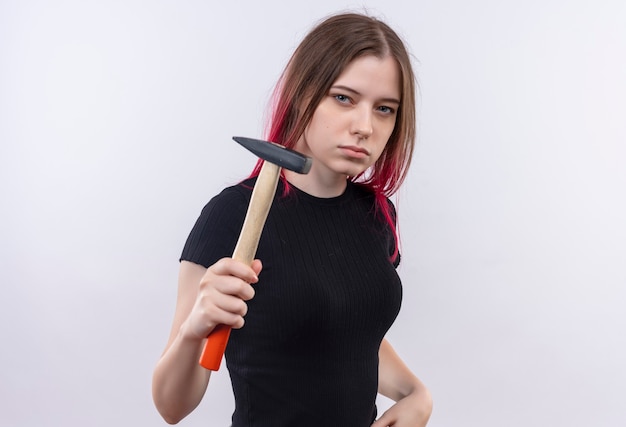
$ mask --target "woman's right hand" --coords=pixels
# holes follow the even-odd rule
[[[262,266],[260,260],[254,260],[251,266],[230,258],[223,258],[207,269],[201,265],[186,261],[181,261],[179,273],[177,302],[169,338],[166,347],[153,373],[153,399],[158,410],[168,423],[177,423],[192,411],[200,402],[208,384],[211,372],[198,364],[203,341],[218,324],[224,324],[234,328],[241,328],[244,323],[244,317],[247,312],[247,302],[253,297],[255,292],[251,284],[257,283]]]
[[[261,260],[254,260],[250,266],[230,258],[223,258],[207,269],[199,284],[195,302],[187,318],[182,326],[183,335],[189,338],[200,340],[206,338],[217,325],[223,324],[236,329],[241,328],[245,323],[244,318],[248,309],[246,302],[254,297],[255,291],[252,285],[258,282],[258,275],[262,268]]]

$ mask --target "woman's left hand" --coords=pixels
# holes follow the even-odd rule
[[[425,427],[430,417],[432,410],[432,399],[429,392],[425,390],[423,392],[410,394],[397,402],[391,407],[377,420],[370,427]]]

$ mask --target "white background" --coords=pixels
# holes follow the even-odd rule
[[[366,10],[392,24],[410,45],[420,83],[419,142],[411,173],[399,197],[405,294],[402,312],[388,337],[431,390],[436,402],[431,427],[626,426],[626,224],[626,1],[539,1],[467,0],[342,2],[334,0],[295,1],[0,1],[0,339],[0,424],[8,426],[163,426],[149,395],[152,369],[166,341],[174,308],[178,259],[183,243],[203,205],[220,189],[247,175],[256,159],[230,139],[232,135],[262,136],[264,109],[273,85],[295,45],[318,19],[345,8]],[[225,369],[217,373],[202,404],[181,426],[227,426],[233,403]]]

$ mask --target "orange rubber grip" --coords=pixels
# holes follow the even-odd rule
[[[230,336],[231,328],[225,325],[218,325],[209,335],[199,361],[200,365],[209,370],[218,371]]]

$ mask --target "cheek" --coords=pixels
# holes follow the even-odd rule
[[[377,151],[376,155],[372,157],[372,164],[374,164],[381,156],[384,150],[384,146]]]
[[[389,136],[383,141],[385,142],[381,142],[379,146],[377,146],[376,155],[377,153],[376,160],[383,154],[381,153],[383,153],[390,142],[389,141],[391,134],[389,134]]]
[[[312,120],[310,125],[314,133],[315,132],[323,132],[327,131],[331,129],[333,124],[333,118],[323,114],[317,114]]]
[[[313,115],[313,116],[308,124],[305,129],[305,134],[311,135],[315,135],[319,132],[321,128],[326,127],[326,124],[324,120],[317,113]]]
[[[389,140],[397,124],[397,116],[396,119],[392,120],[385,124],[386,136],[387,134],[386,139]]]
[[[312,132],[317,132],[332,131],[340,127],[344,126],[343,122],[344,120],[342,115],[338,114],[338,111],[328,104],[328,100],[321,102],[312,117],[309,126]]]
[[[379,139],[386,141],[388,141],[393,133],[395,128],[397,124],[397,116],[395,117],[388,117],[378,118],[377,122],[375,123],[378,136]]]

